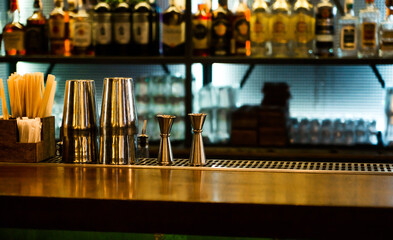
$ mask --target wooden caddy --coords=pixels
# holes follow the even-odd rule
[[[41,119],[42,125],[41,142],[35,143],[20,143],[16,119],[4,120],[0,120],[0,162],[8,162],[33,163],[42,161],[50,158],[55,156],[56,147],[55,144],[55,120],[54,115],[50,117],[46,117]]]

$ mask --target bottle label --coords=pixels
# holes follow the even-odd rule
[[[234,24],[234,37],[236,41],[237,42],[241,43],[245,43],[248,39],[249,41],[249,23],[244,16],[236,20]]]
[[[369,23],[363,23],[362,26],[362,47],[370,48],[371,47],[375,47],[376,45],[376,32],[377,26],[376,28],[376,23],[371,23],[367,22]]]
[[[208,38],[209,32],[209,21],[206,19],[200,19],[196,20],[193,20],[193,44],[195,49],[207,49],[209,46]]]
[[[219,37],[224,37],[226,35],[227,31],[227,23],[228,22],[220,20],[222,21],[218,21],[214,22],[213,28],[215,35],[217,35]]]
[[[6,51],[15,50],[19,51],[20,50],[24,50],[24,33],[21,31],[15,31],[13,32],[5,32],[3,33],[4,45]]]
[[[393,49],[393,31],[386,31],[386,30],[382,32],[381,41],[381,50],[387,50],[392,51]]]
[[[45,25],[32,25],[26,27],[25,40],[26,49],[28,49],[38,51],[43,51],[46,49],[42,49],[43,45],[45,41]]]
[[[251,28],[250,35],[251,41],[255,42],[256,43],[262,43],[268,40],[267,37],[267,25],[268,27],[267,17],[265,14],[261,13],[256,13],[255,15],[251,17]]]
[[[148,44],[149,42],[149,13],[134,13],[133,16],[133,35],[135,43],[140,44]]]
[[[74,24],[74,32],[73,45],[76,47],[87,47],[91,45],[92,39],[92,28],[90,23],[85,21],[76,21]]]
[[[96,40],[97,44],[104,45],[110,44],[112,40],[112,30],[111,17],[110,19],[111,14],[109,13],[101,13],[96,15],[97,19],[96,26]]]
[[[352,25],[348,25],[342,26],[341,33],[340,44],[340,48],[343,50],[355,50],[356,48],[356,27],[353,23]]]
[[[121,44],[127,44],[130,42],[131,36],[131,25],[129,19],[130,21],[130,14],[128,13],[116,13],[118,14],[114,14],[114,39],[116,43]]]
[[[49,36],[50,38],[59,39],[64,39],[65,37],[65,23],[63,19],[50,19],[49,22]]]
[[[96,38],[97,44],[104,45],[110,44],[112,38],[112,34],[111,23],[97,23],[96,28]]]
[[[169,46],[171,47],[175,47],[185,42],[185,23],[183,22],[179,25],[173,25],[163,24],[163,36],[162,34],[163,42],[164,44]]]
[[[278,18],[277,18],[275,22],[274,22],[272,27],[273,27],[272,36],[274,41],[279,42],[286,42],[286,36],[287,30],[286,32],[286,27],[285,23]]]
[[[330,41],[328,42],[333,41],[334,31],[334,18],[333,11],[332,7],[321,7],[317,9],[316,20],[316,27],[315,32],[316,36],[316,40],[325,42]]]

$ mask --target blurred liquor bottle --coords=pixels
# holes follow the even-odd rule
[[[10,9],[9,13],[11,18],[10,22],[6,24],[3,30],[3,34],[4,44],[6,55],[25,55],[26,53],[24,43],[25,27],[19,22],[20,14],[18,2],[17,0],[10,0]]]
[[[334,39],[335,31],[334,27],[335,15],[335,6],[328,0],[322,0],[316,5],[316,9],[315,16],[316,14],[315,34],[315,55],[319,57],[329,57],[334,56]]]
[[[152,10],[152,40],[151,51],[151,55],[160,55],[161,49],[161,43],[160,36],[161,30],[162,15],[161,10],[156,0],[149,0]]]
[[[353,0],[346,0],[345,8],[346,14],[342,17],[339,20],[340,42],[339,41],[338,56],[341,57],[357,57],[357,48],[358,36],[357,32],[358,18],[354,16]]]
[[[233,36],[231,40],[231,54],[241,56],[248,56],[251,54],[250,43],[250,22],[251,12],[247,5],[247,3],[243,0],[238,0],[232,24],[232,30]]]
[[[227,8],[227,0],[219,0],[219,4],[218,8],[213,11],[212,18],[212,29],[211,50],[211,54],[217,56],[225,56],[230,55],[230,44],[232,36],[231,24],[233,15],[231,11]]]
[[[101,0],[94,8],[94,12],[95,12],[94,16],[95,30],[94,28],[95,34],[95,40],[96,44],[95,47],[95,51],[96,55],[113,55],[112,42],[112,25],[111,18],[112,14],[110,5],[108,4],[106,0]]]
[[[133,55],[146,56],[153,55],[152,49],[153,45],[153,38],[155,29],[153,29],[153,18],[154,12],[149,2],[146,0],[140,2],[135,5],[132,11],[132,42],[133,52],[132,50]]]
[[[74,16],[73,29],[73,36],[72,47],[73,45],[72,54],[75,55],[94,55],[94,51],[92,35],[93,30],[91,18],[87,12],[82,0],[78,0],[77,11]]]
[[[67,0],[68,4],[68,8],[66,9],[65,10],[66,15],[68,15],[69,20],[67,24],[66,22],[66,31],[68,31],[67,35],[69,40],[69,43],[70,53],[73,53],[74,33],[75,28],[74,26],[75,20],[75,16],[78,10],[77,7],[77,2],[75,2],[79,0]]]
[[[34,0],[34,5],[33,3],[34,10],[33,14],[27,20],[25,36],[25,41],[26,53],[27,55],[44,54],[48,54],[48,44],[47,25],[47,21],[45,17],[42,12],[42,7],[41,0]]]
[[[392,57],[393,55],[393,0],[388,0],[385,2],[386,6],[386,16],[385,21],[381,23],[380,30],[380,38],[379,36],[380,42],[380,50],[379,55],[382,57]]]
[[[291,55],[290,42],[292,38],[291,25],[291,5],[285,0],[277,0],[272,6],[272,15],[270,29],[271,33],[272,45],[272,53],[274,57],[288,57]]]
[[[194,14],[192,22],[193,30],[192,28],[193,36],[192,40],[193,44],[193,56],[207,56],[209,55],[211,27],[211,16],[209,8],[208,10],[206,4],[198,4],[198,11]]]
[[[63,10],[63,0],[54,0],[55,7],[50,14],[49,21],[49,40],[50,50],[51,54],[56,55],[66,55],[66,56],[70,55],[70,50],[69,27],[69,17],[68,12]]]
[[[375,57],[377,53],[379,46],[378,34],[379,22],[379,9],[375,5],[374,0],[366,0],[366,7],[360,10],[359,13],[360,40],[359,43],[360,45],[358,53],[358,56],[362,58]]]
[[[293,36],[294,44],[293,51],[295,57],[311,57],[313,50],[313,41],[315,37],[315,20],[313,10],[313,5],[308,2],[308,0],[297,0],[294,5],[293,13]]]
[[[271,53],[271,46],[269,36],[270,8],[265,0],[255,0],[252,7],[252,13],[250,23],[250,29],[251,51],[251,55],[257,57],[268,57]]]
[[[183,11],[175,4],[175,0],[169,0],[169,6],[163,14],[162,34],[163,54],[166,56],[183,56],[185,53],[185,16]]]
[[[131,43],[131,24],[130,20],[131,13],[129,4],[124,0],[119,0],[114,9],[112,18],[113,22],[113,29],[114,53],[118,55],[129,55],[131,51],[130,47]]]
[[[380,13],[373,0],[366,0],[366,7],[360,10],[359,13],[360,40],[360,48],[359,46],[358,56],[362,58],[373,57],[377,56],[377,52],[379,48],[378,32],[380,20]]]

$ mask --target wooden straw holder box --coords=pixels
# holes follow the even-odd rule
[[[50,117],[46,117],[41,119],[42,125],[41,142],[35,143],[22,143],[18,142],[19,138],[17,123],[16,119],[4,120],[0,120],[0,162],[17,162],[30,163],[39,162],[50,158],[55,156],[56,147],[55,144],[55,120],[54,115]]]

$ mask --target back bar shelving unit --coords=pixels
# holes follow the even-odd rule
[[[0,57],[0,62],[8,64],[9,73],[17,71],[17,63],[21,61],[35,63],[43,63],[50,64],[45,74],[50,74],[56,64],[100,64],[104,65],[117,64],[144,65],[161,65],[165,72],[169,73],[167,65],[172,64],[183,64],[185,67],[185,94],[186,98],[185,115],[192,112],[192,103],[193,99],[192,94],[192,65],[198,63],[202,64],[203,70],[203,84],[206,85],[212,82],[212,66],[214,63],[235,64],[246,64],[249,66],[241,81],[241,87],[245,84],[248,78],[255,67],[259,65],[354,65],[370,66],[379,82],[384,89],[385,83],[381,75],[378,70],[377,65],[382,65],[393,64],[393,59],[385,59],[379,58],[369,59],[347,58],[324,58],[320,59],[310,58],[264,58],[242,57],[194,57],[192,54],[192,13],[191,8],[192,4],[192,0],[186,0],[186,48],[185,55],[176,57],[156,56],[129,56],[125,57],[115,56],[72,56],[68,57],[56,56],[4,56]],[[191,126],[188,118],[186,118],[185,138],[188,145],[191,141]],[[340,11],[339,1],[335,1]]]

